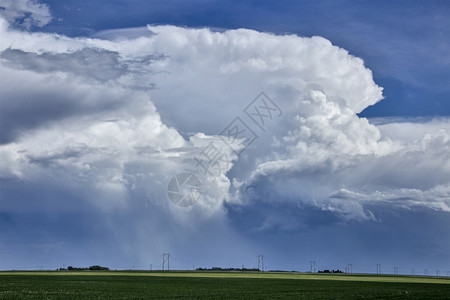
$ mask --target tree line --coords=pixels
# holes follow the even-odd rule
[[[66,268],[60,268],[57,270],[62,271],[106,271],[110,268],[97,265],[92,265],[94,266],[86,267],[77,267],[69,266]]]

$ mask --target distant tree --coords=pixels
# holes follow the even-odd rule
[[[89,270],[93,271],[91,270],[96,270],[105,271],[110,269],[108,267],[104,267],[97,265],[93,265],[95,266],[91,266],[90,265]]]

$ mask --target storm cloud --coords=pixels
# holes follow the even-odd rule
[[[207,264],[218,257],[231,264],[235,255],[242,259],[261,246],[258,236],[262,232],[307,235],[316,227],[330,236],[346,231],[346,238],[378,223],[384,228],[395,212],[413,219],[416,212],[424,211],[429,215],[450,213],[450,123],[446,118],[416,122],[374,122],[358,116],[361,111],[383,99],[382,90],[363,61],[322,37],[301,37],[294,35],[278,35],[243,29],[220,31],[164,26],[148,26],[144,35],[133,29],[113,30],[96,38],[75,38],[38,32],[33,33],[13,28],[19,9],[31,11],[31,17],[22,21],[24,27],[45,25],[51,19],[46,8],[30,0],[25,8],[5,4],[0,23],[0,191],[3,240],[10,249],[16,249],[22,233],[34,232],[29,248],[42,242],[42,252],[61,254],[72,242],[68,235],[85,241],[104,237],[105,244],[90,244],[90,251],[98,253],[114,244],[120,245],[107,256],[118,264],[118,257],[131,257],[134,264],[142,264],[170,248],[179,253],[183,250],[197,261],[203,256]],[[223,141],[221,134],[237,118],[254,132],[255,141],[238,149],[220,148],[231,160],[220,175],[204,177],[202,197],[194,206],[187,208],[176,207],[167,197],[167,185],[175,175],[194,170],[198,165],[195,160],[211,142]],[[268,127],[260,128],[245,110],[262,91],[279,109],[279,114],[265,119]],[[25,221],[42,223],[36,228],[20,226]],[[242,253],[237,254],[226,247],[241,244]],[[73,216],[74,224],[66,224],[61,216]],[[55,224],[65,223],[59,230]],[[5,262],[3,268],[14,266]]]

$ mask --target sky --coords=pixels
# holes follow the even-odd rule
[[[115,269],[161,269],[161,255],[169,252],[171,269],[190,269],[200,267],[257,267],[257,255],[264,254],[266,270],[309,271],[312,260],[318,269],[344,269],[351,264],[353,272],[375,273],[380,263],[383,273],[415,273],[446,274],[450,267],[450,3],[446,1],[235,1],[92,1],[0,0],[0,269],[54,269],[66,266],[102,265]]]

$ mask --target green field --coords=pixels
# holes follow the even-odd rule
[[[213,272],[135,272],[116,271],[106,272],[84,271],[78,272],[56,272],[0,272],[0,299],[186,299],[450,299],[450,279],[445,277],[428,277],[327,274],[282,273]]]

